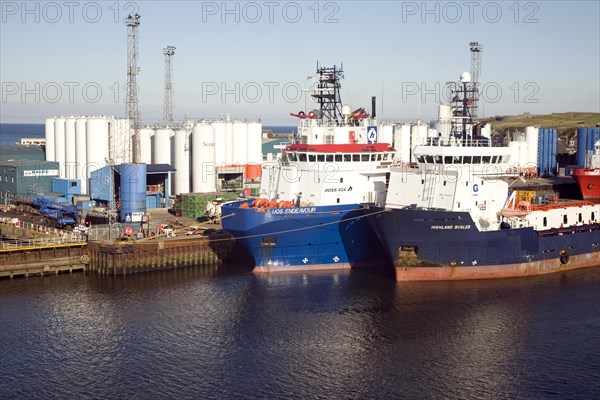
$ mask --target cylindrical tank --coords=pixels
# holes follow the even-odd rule
[[[215,127],[205,123],[195,125],[192,135],[192,188],[194,192],[205,193],[216,191],[217,172],[216,167],[217,166],[215,157],[216,131]]]
[[[139,130],[140,142],[140,163],[151,164],[152,162],[152,139],[151,139],[154,134],[154,130],[150,127],[146,127]]]
[[[245,167],[245,173],[244,171],[245,178],[252,181],[256,181],[260,179],[262,174],[262,168],[260,164],[251,163],[247,163]]]
[[[443,121],[450,120],[451,118],[451,106],[443,104],[439,104],[438,109],[438,121]]]
[[[259,122],[249,122],[248,125],[248,132],[247,155],[247,162],[249,163],[262,164],[262,124]]]
[[[380,143],[386,143],[392,145],[393,143],[394,130],[394,126],[392,125],[383,125],[380,127],[381,131],[381,135],[378,139],[379,144]]]
[[[59,117],[55,119],[54,129],[55,137],[55,159],[59,164],[59,176],[62,178],[66,177],[65,168],[65,118]]]
[[[411,127],[407,124],[403,124],[398,128],[394,131],[396,132],[395,137],[394,146],[397,151],[396,157],[397,161],[406,163],[410,162],[411,146],[410,148],[411,136]]]
[[[221,165],[225,165],[226,161],[226,128],[224,122],[216,122],[211,125],[214,127],[215,135],[215,160],[216,164]]]
[[[524,141],[522,142],[518,142],[519,146],[519,159],[520,167],[524,168],[528,166],[528,155],[529,157],[528,143]]]
[[[235,144],[233,141],[233,122],[226,122],[225,125],[225,165],[233,165],[233,151]]]
[[[173,165],[176,170],[174,174],[174,194],[189,193],[190,191],[190,160],[189,156],[190,152],[189,141],[187,132],[183,129],[175,130],[174,141],[174,154]]]
[[[233,122],[233,141],[231,145],[233,152],[232,164],[244,165],[248,163],[247,156],[247,151],[248,135],[247,124],[244,122]]]
[[[531,127],[526,127],[525,131],[526,141],[528,144],[528,153],[527,162],[528,166],[533,168],[537,166],[538,156],[538,139],[539,133],[537,127],[529,126]]]
[[[129,163],[132,161],[131,152],[131,136],[130,123],[129,119],[116,119],[117,127],[117,135],[118,135],[115,139],[116,149],[115,147],[116,157],[116,163]]]
[[[108,138],[109,132],[109,120],[105,117],[92,117],[87,119],[86,124],[86,169],[85,176],[89,179],[91,172],[106,166],[109,156]]]
[[[171,143],[170,138],[173,133],[173,129],[158,129],[155,133],[153,140],[153,153],[152,162],[155,164],[171,164]]]
[[[121,198],[121,207],[120,216],[122,222],[139,222],[142,214],[146,212],[146,164],[121,164],[121,188],[120,192]]]
[[[411,162],[415,162],[414,155],[414,150],[417,146],[425,144],[427,137],[427,125],[421,124],[415,124],[411,126],[411,147],[410,145],[411,151],[410,158]]]
[[[46,161],[55,161],[55,118],[47,118],[45,122],[45,155]]]
[[[75,130],[75,136],[76,148],[75,159],[76,165],[74,178],[81,181],[81,192],[86,195],[87,192],[87,182],[85,174],[85,167],[87,162],[86,131],[86,125],[87,119],[84,117],[79,117],[76,119]]]
[[[68,179],[75,179],[76,148],[76,138],[75,133],[76,117],[68,117],[65,122],[65,177]]]
[[[519,142],[515,141],[510,141],[512,142],[509,142],[510,155],[509,164],[512,166],[517,167],[521,164],[519,159],[520,155],[519,148],[520,150]]]

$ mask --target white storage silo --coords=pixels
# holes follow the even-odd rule
[[[216,131],[215,126],[204,123],[195,126],[192,135],[192,188],[194,192],[205,193],[216,191],[216,183],[217,179],[215,146],[216,142]]]
[[[395,160],[401,162],[410,162],[410,139],[411,141],[410,125],[404,123],[403,125],[395,127],[394,134],[394,141],[393,145],[396,150],[396,155]]]
[[[131,161],[131,137],[132,133],[130,129],[129,119],[117,118],[112,118],[110,121],[110,149],[109,153],[115,164],[130,163]]]
[[[528,144],[528,160],[527,158],[528,167],[532,168],[537,167],[538,157],[538,151],[539,131],[537,127],[531,127],[526,127],[525,131],[526,141]]]
[[[85,176],[89,179],[91,172],[101,168],[107,165],[109,160],[109,121],[107,117],[89,117],[86,122],[86,167]]]
[[[226,122],[225,125],[225,165],[233,165],[233,149],[235,145],[233,141],[233,122]]]
[[[426,144],[427,134],[427,125],[418,123],[411,126],[411,145],[410,147],[411,151],[410,158],[411,162],[415,162],[414,155],[414,150],[417,146]]]
[[[226,161],[226,128],[224,122],[216,122],[212,124],[215,131],[215,162],[219,165],[225,165]]]
[[[246,165],[248,161],[247,158],[247,151],[248,135],[247,124],[244,122],[233,122],[233,141],[231,146],[233,151],[232,164]]]
[[[524,141],[520,142],[518,142],[519,144],[519,163],[521,168],[524,168],[528,166],[528,143]]]
[[[183,129],[179,129],[175,131],[173,145],[173,151],[174,157],[173,162],[173,166],[176,170],[174,174],[174,187],[173,185],[174,194],[189,193],[190,191],[190,160],[189,156],[190,152],[189,139],[187,132]]]
[[[393,144],[394,129],[394,125],[383,125],[379,128],[381,129],[381,134],[377,141],[380,143],[387,143],[391,145]]]
[[[153,138],[153,151],[152,164],[171,164],[171,142],[170,137],[174,133],[172,129],[166,129],[157,129]]]
[[[85,167],[87,162],[86,131],[86,123],[87,119],[84,117],[79,117],[76,119],[75,130],[76,149],[75,158],[76,165],[74,178],[80,180],[82,193],[87,193],[87,183],[85,173]]]
[[[66,121],[64,117],[60,117],[55,119],[54,131],[55,135],[55,159],[59,164],[59,175],[62,179],[66,176],[65,171],[65,121]]]
[[[65,122],[65,177],[68,179],[75,179],[76,148],[75,126],[76,122],[76,117],[68,117]]]
[[[249,122],[248,125],[248,132],[247,155],[247,162],[261,165],[263,156],[262,155],[262,124],[259,122]]]
[[[152,162],[152,136],[154,135],[154,131],[151,127],[146,127],[139,130],[140,142],[140,163],[151,164]]]
[[[45,122],[45,153],[46,161],[55,161],[55,118],[47,118]]]
[[[510,141],[509,144],[510,155],[509,164],[514,167],[518,167],[520,164],[520,159],[519,161],[520,154],[519,150],[520,150],[519,142],[515,141]]]

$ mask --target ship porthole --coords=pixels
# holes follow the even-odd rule
[[[561,264],[566,265],[569,261],[569,254],[565,252],[562,252],[559,258],[561,263]]]

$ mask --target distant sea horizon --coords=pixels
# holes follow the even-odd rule
[[[9,144],[15,144],[20,142],[21,138],[43,138],[45,135],[45,124],[12,123],[0,123],[0,144],[4,145]],[[297,126],[274,125],[263,125],[263,130],[271,130],[275,133],[286,133],[297,132]]]

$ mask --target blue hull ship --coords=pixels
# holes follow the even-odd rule
[[[256,272],[264,272],[302,270],[341,269],[353,267],[369,267],[385,263],[387,259],[385,253],[365,217],[364,212],[359,204],[347,204],[343,205],[261,209],[251,208],[239,208],[244,204],[250,206],[251,200],[246,201],[222,204],[222,227],[235,237],[254,258]]]
[[[256,271],[270,271],[333,269],[379,265],[387,259],[363,213],[361,203],[368,202],[383,206],[385,199],[390,166],[397,152],[388,143],[392,141],[392,125],[378,126],[373,112],[370,116],[362,107],[352,112],[349,106],[342,106],[340,95],[340,80],[343,76],[342,69],[335,67],[318,67],[314,97],[320,108],[307,112],[301,111],[293,115],[299,118],[298,133],[276,158],[263,163],[260,197],[252,200],[222,204],[221,209],[223,228],[236,238],[254,258]],[[385,131],[386,143],[379,143],[378,131]]]
[[[501,278],[544,274],[565,270],[600,265],[600,224],[594,221],[567,227],[539,230],[532,227],[511,228],[486,231],[479,231],[469,212],[456,212],[441,210],[421,210],[409,208],[385,210],[371,207],[366,210],[376,215],[369,218],[390,259],[395,263],[397,281]],[[589,205],[578,207],[578,213],[585,213],[588,218],[597,216],[600,208]]]

